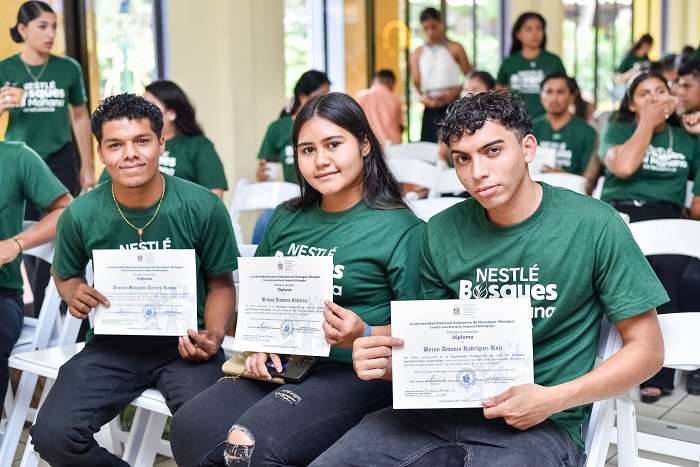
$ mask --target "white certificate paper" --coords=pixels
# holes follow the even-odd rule
[[[392,359],[393,381],[393,407],[397,409],[418,408],[460,408],[483,407],[480,399],[497,395],[514,386],[533,382],[531,306],[529,298],[507,299],[392,301],[392,335],[403,339],[406,345],[393,348]]]
[[[239,257],[239,291],[238,318],[234,346],[234,350],[317,356],[329,356],[330,346],[325,340],[325,334],[322,328],[324,305],[325,300],[333,301],[332,256],[311,257],[307,256],[287,256],[283,257]]]
[[[547,166],[551,168],[556,168],[557,149],[549,146],[544,146],[538,145],[536,151],[535,157],[529,165],[531,174],[537,174],[541,173],[544,166]]]
[[[99,304],[95,309],[95,334],[174,336],[187,335],[187,329],[197,330],[197,289],[195,251],[190,249],[148,250],[135,249],[129,250],[93,250],[94,288],[105,296],[110,302],[110,308]]]

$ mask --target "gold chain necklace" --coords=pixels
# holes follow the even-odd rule
[[[140,243],[142,243],[142,237],[144,229],[148,227],[153,221],[157,215],[161,206],[164,197],[165,189],[165,180],[163,175],[161,174],[162,179],[163,183],[162,189],[162,193],[155,212],[151,218],[143,227],[139,228],[132,224],[125,216],[120,208],[115,196],[114,189],[114,182],[112,181],[111,191],[113,199],[118,210],[122,218],[128,225],[136,230],[140,238]]]

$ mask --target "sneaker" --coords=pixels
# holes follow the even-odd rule
[[[700,395],[700,369],[687,373],[686,378],[686,386],[688,394],[696,395]]]

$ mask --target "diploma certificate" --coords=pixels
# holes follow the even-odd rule
[[[329,356],[330,346],[325,340],[325,334],[322,328],[325,300],[333,301],[333,262],[331,256],[310,257],[306,256],[287,256],[283,257],[239,257],[239,292],[238,317],[234,349],[241,351],[252,351],[285,354],[320,356]]]
[[[93,250],[94,288],[105,296],[110,302],[110,308],[99,304],[95,309],[95,334],[174,336],[187,335],[187,329],[197,330],[197,290],[195,253],[193,249],[151,250],[123,250]]]
[[[392,335],[403,339],[406,345],[393,348],[392,356],[393,386],[393,407],[397,409],[418,408],[458,408],[483,407],[480,399],[497,395],[513,386],[533,382],[531,304],[528,298],[509,299],[395,301],[391,303]]]

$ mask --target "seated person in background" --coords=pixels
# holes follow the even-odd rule
[[[484,286],[495,299],[500,290],[531,290],[535,384],[518,385],[483,401],[484,409],[394,410],[390,407],[368,415],[313,463],[312,467],[361,465],[386,466],[406,465],[474,466],[579,466],[585,462],[581,426],[589,418],[590,403],[618,395],[653,374],[663,363],[663,340],[654,308],[668,298],[617,211],[597,200],[529,179],[528,165],[535,155],[537,142],[531,134],[530,119],[519,98],[503,93],[483,93],[462,99],[452,106],[441,126],[441,140],[450,147],[459,178],[473,197],[430,218],[421,247],[421,299],[472,299],[477,285]],[[352,359],[359,376],[367,380],[392,378],[392,346],[404,345],[401,336],[372,336],[355,340]],[[603,314],[614,323],[622,338],[623,349],[593,369]],[[538,278],[528,287],[514,277],[488,285],[478,282],[479,272],[527,268],[537,264]],[[535,292],[540,287],[553,291],[548,296]]]
[[[21,332],[24,315],[22,280],[20,269],[23,251],[48,242],[54,238],[57,218],[72,199],[67,190],[56,177],[38,154],[23,143],[17,142],[0,142],[0,204],[0,211],[2,218],[0,222],[0,280],[0,395],[5,396],[9,380],[8,359]],[[27,201],[48,214],[41,219],[37,224],[26,230],[22,230],[25,207]]]
[[[485,71],[476,70],[468,75],[464,91],[468,94],[477,94],[483,92],[493,92],[496,88],[496,84],[495,80],[491,74]]]
[[[356,99],[364,111],[370,124],[380,143],[385,147],[388,143],[399,144],[403,141],[401,137],[403,130],[403,117],[401,100],[393,91],[396,79],[392,70],[384,69],[376,73],[373,79],[371,88],[357,92]]]
[[[578,175],[582,175],[595,152],[597,140],[597,131],[585,121],[577,116],[570,113],[569,108],[573,101],[576,89],[568,76],[560,72],[554,72],[546,76],[541,84],[541,101],[546,113],[532,120],[532,133],[537,140],[538,147],[551,148],[556,151],[556,162],[554,167],[544,166],[541,172],[564,172]]]
[[[197,257],[197,294],[197,319],[199,330],[188,330],[188,335],[177,337],[110,335],[89,335],[85,348],[61,367],[54,385],[39,412],[36,423],[30,430],[36,451],[53,466],[123,466],[127,464],[98,445],[92,435],[146,389],[156,387],[162,392],[170,410],[175,414],[181,405],[217,380],[225,359],[221,346],[226,330],[231,326],[235,304],[235,291],[232,273],[237,267],[238,253],[228,212],[218,197],[209,190],[159,171],[158,161],[164,150],[162,113],[157,106],[136,95],[122,94],[103,100],[92,117],[92,130],[98,142],[98,155],[113,179],[80,197],[67,208],[59,219],[53,273],[59,293],[69,306],[69,312],[78,319],[85,319],[97,304],[110,305],[101,292],[86,284],[84,270],[95,249],[194,249]]]
[[[674,88],[674,94],[678,99],[677,112],[682,115],[685,114],[700,112],[700,60],[691,60],[680,68],[678,74],[678,80]]]
[[[145,87],[144,98],[158,107],[163,114],[163,127],[162,134],[165,139],[166,147],[158,162],[161,172],[189,181],[209,189],[222,198],[224,193],[228,188],[223,165],[212,143],[204,134],[196,119],[195,110],[183,90],[171,81],[159,80]],[[108,170],[103,170],[99,184],[110,179]]]

